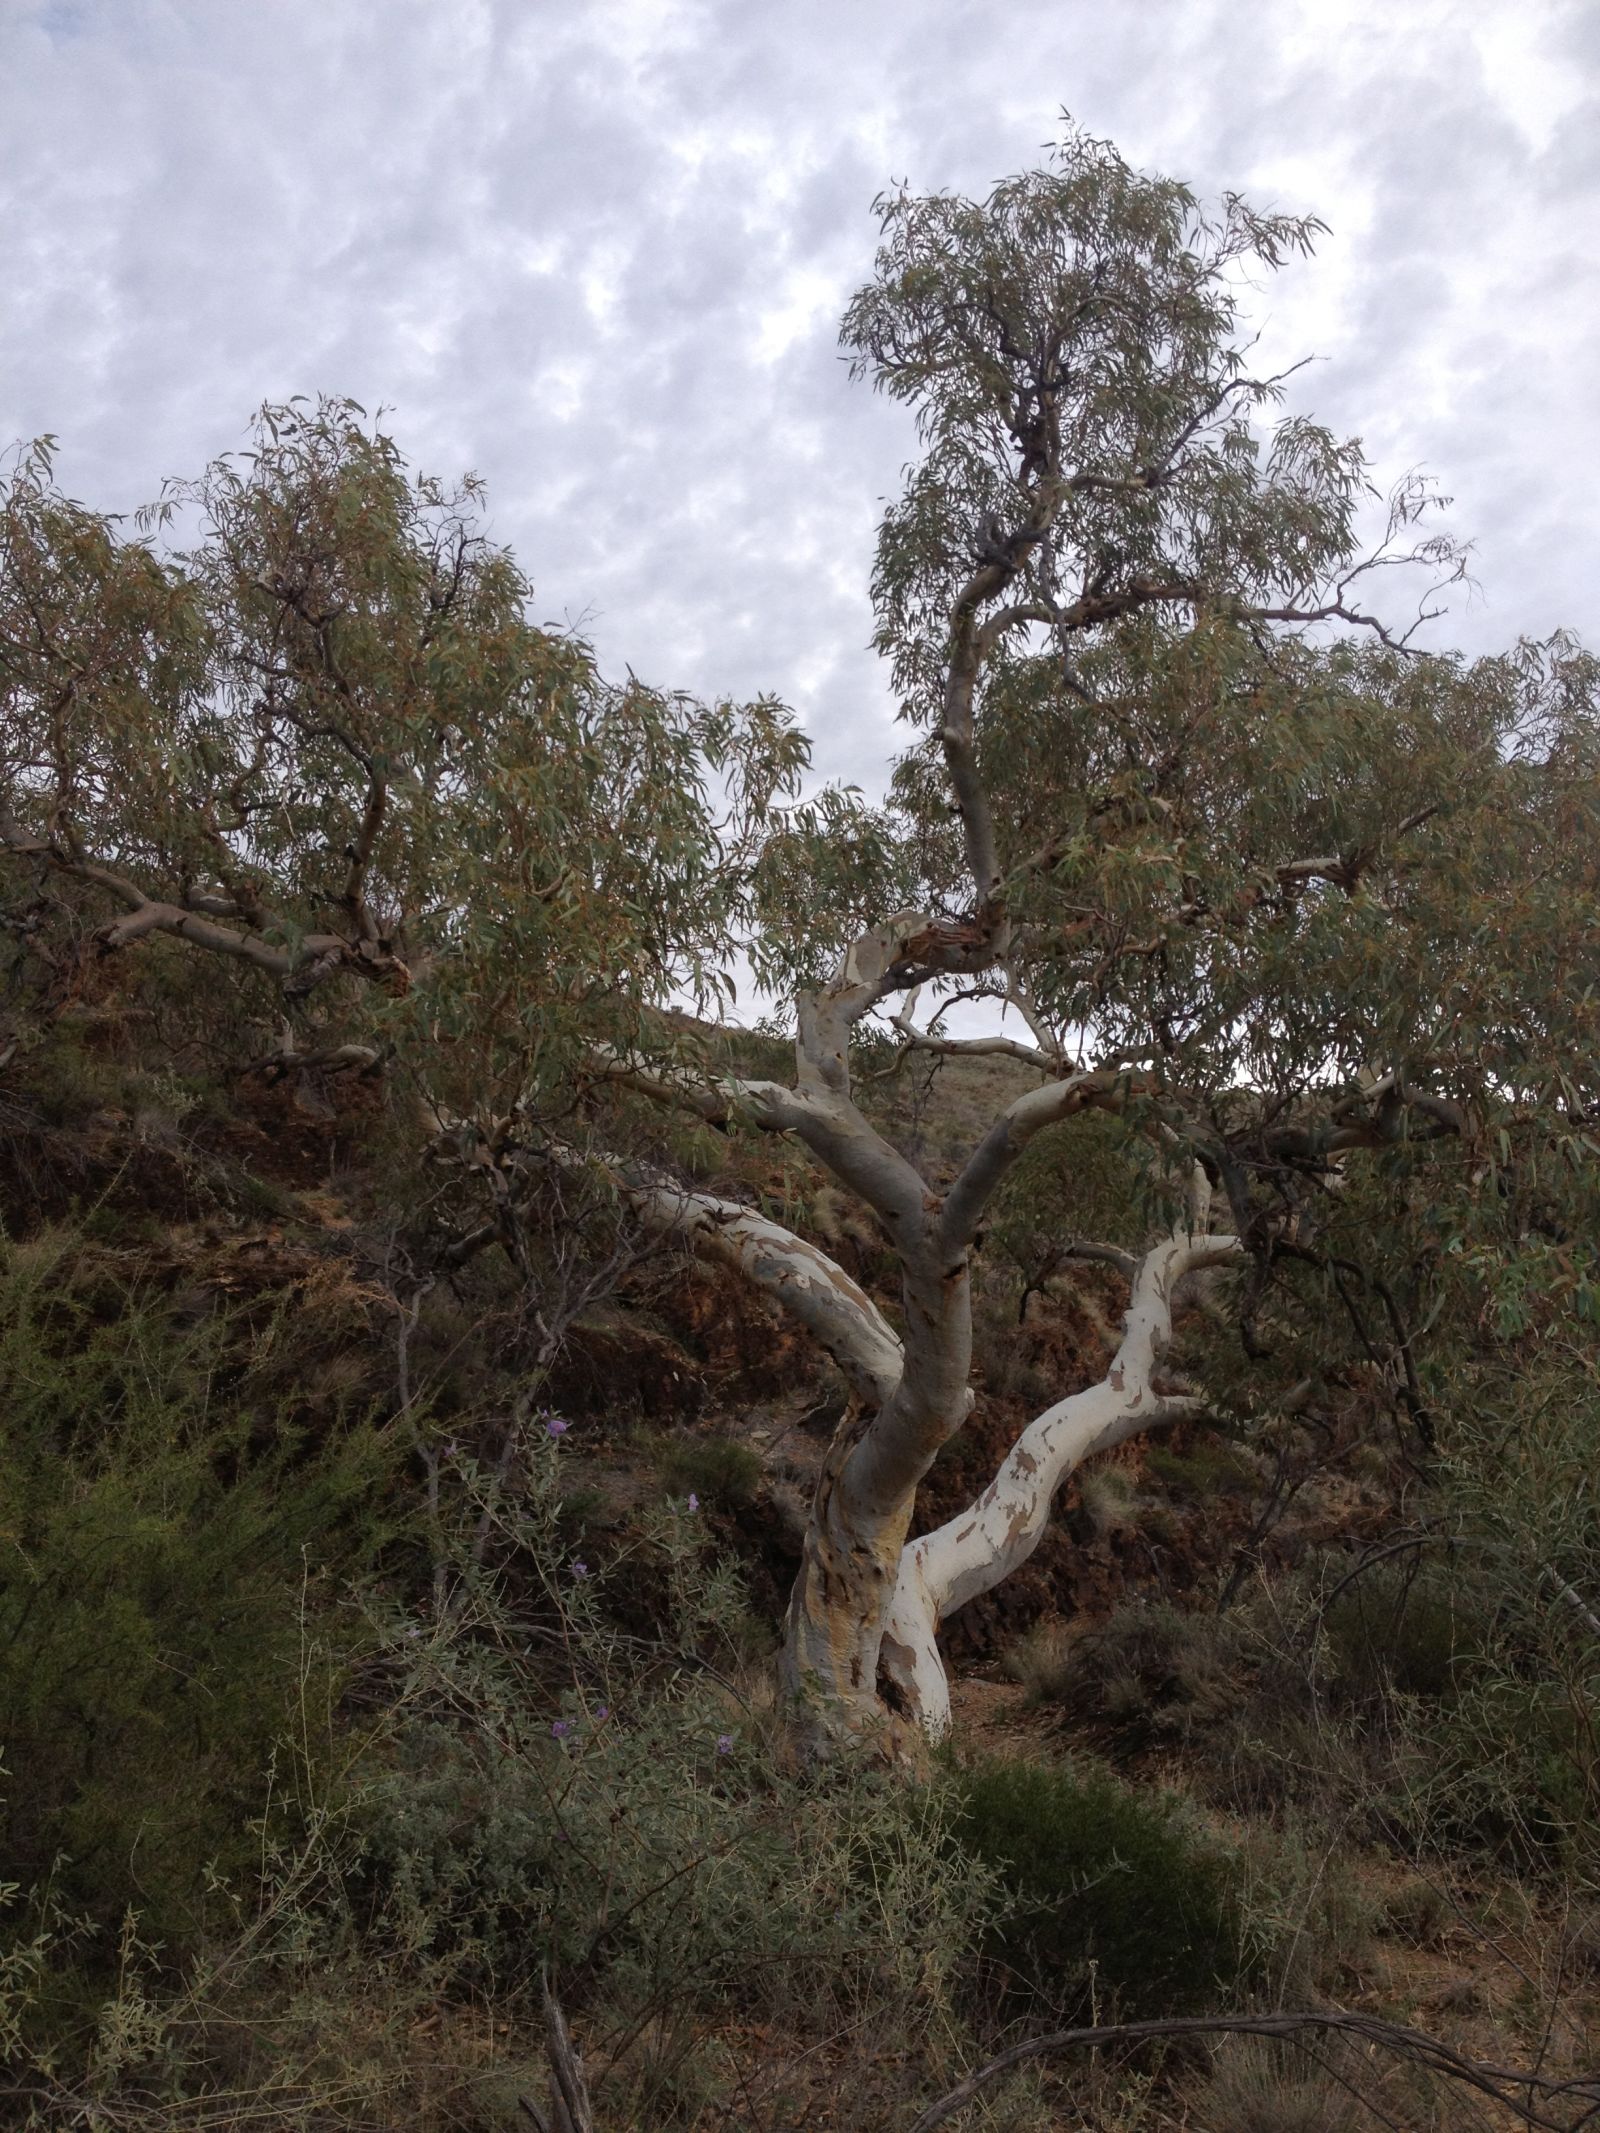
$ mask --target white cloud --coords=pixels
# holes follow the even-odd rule
[[[1591,617],[1600,546],[1600,419],[1589,381],[1600,310],[1600,34],[1593,9],[1516,0],[1234,0],[1099,1],[817,0],[804,12],[723,0],[254,0],[11,0],[0,33],[9,120],[0,144],[0,438],[57,431],[73,492],[124,509],[235,442],[260,399],[322,388],[389,405],[402,446],[434,471],[485,474],[497,531],[519,547],[547,615],[588,615],[606,662],[708,692],[772,688],[798,703],[827,768],[874,783],[894,738],[868,638],[866,586],[875,513],[911,446],[904,414],[847,382],[833,342],[838,309],[871,264],[870,197],[891,180],[977,190],[1033,157],[1065,106],[1143,165],[1322,215],[1334,226],[1316,261],[1285,274],[1262,300],[1273,350],[1320,353],[1301,395],[1334,425],[1360,432],[1388,472],[1426,463],[1458,497],[1457,521],[1478,535],[1487,602],[1458,621],[1471,647]]]

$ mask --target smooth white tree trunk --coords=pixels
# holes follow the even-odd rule
[[[1050,1406],[1023,1430],[988,1487],[963,1513],[907,1544],[917,1485],[942,1444],[970,1413],[970,1297],[965,1255],[945,1266],[937,1253],[908,1254],[902,1291],[909,1336],[903,1343],[866,1293],[824,1253],[758,1211],[657,1177],[629,1188],[650,1224],[731,1265],[794,1313],[838,1363],[856,1398],[819,1476],[786,1625],[780,1675],[816,1747],[871,1733],[891,1720],[884,1685],[901,1717],[935,1740],[950,1727],[950,1697],[937,1632],[948,1614],[1012,1574],[1035,1550],[1060,1485],[1083,1462],[1140,1432],[1193,1416],[1202,1406],[1192,1393],[1161,1378],[1179,1285],[1186,1275],[1241,1257],[1239,1240],[1205,1230],[1210,1193],[1198,1172],[1185,1216],[1140,1258],[1116,1252],[1132,1281],[1122,1340],[1103,1380]]]
[[[942,1619],[1002,1581],[1031,1556],[1047,1524],[1056,1490],[1083,1462],[1141,1432],[1192,1417],[1203,1405],[1190,1394],[1161,1384],[1156,1373],[1171,1341],[1174,1294],[1184,1274],[1238,1257],[1241,1247],[1233,1237],[1197,1235],[1182,1226],[1139,1261],[1121,1343],[1104,1379],[1046,1409],[1024,1430],[987,1489],[967,1509],[904,1548],[883,1636],[883,1667],[908,1713],[935,1740],[950,1728],[949,1686],[936,1638]]]

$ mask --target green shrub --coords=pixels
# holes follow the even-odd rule
[[[562,1514],[559,1446],[535,1443],[513,1515],[533,1584],[514,1613],[491,1579],[476,1580],[469,1608],[442,1629],[390,1620],[383,1637],[396,1677],[392,1710],[354,1810],[358,1852],[350,1885],[373,1945],[461,1990],[532,1993],[544,1964],[554,1967],[573,2002],[642,2023],[682,2008],[782,2017],[789,2026],[841,2025],[891,2002],[912,2027],[934,2014],[984,1912],[989,1877],[975,1860],[952,1871],[948,1830],[955,1803],[948,1780],[918,1786],[856,1760],[811,1775],[796,1767],[771,1690],[737,1681],[748,1602],[730,1566],[711,1555],[704,1521],[677,1504],[662,1505],[614,1558],[574,1567]],[[643,1578],[661,1596],[653,1641],[620,1632],[607,1614],[607,1592]]]
[[[1149,1478],[1185,1504],[1210,1504],[1220,1497],[1250,1495],[1257,1487],[1260,1479],[1250,1461],[1238,1447],[1224,1440],[1212,1438],[1195,1445],[1181,1455],[1158,1443],[1147,1447],[1144,1465]]]
[[[123,1288],[68,1238],[45,1235],[0,1257],[0,1374],[9,1403],[0,1451],[0,1532],[8,1559],[0,1594],[0,1693],[8,1796],[0,1815],[0,1875],[92,1924],[106,1953],[129,1909],[141,1914],[143,1935],[176,1954],[193,1945],[214,1909],[215,1880],[256,1873],[264,1840],[259,1820],[273,1758],[325,1756],[329,1706],[353,1619],[340,1613],[340,1587],[384,1541],[386,1485],[399,1457],[387,1434],[358,1418],[323,1427],[317,1441],[259,1382],[276,1364],[274,1326],[255,1327],[247,1349],[224,1317],[186,1329],[160,1300]]]
[[[1384,1564],[1354,1580],[1324,1613],[1324,1625],[1339,1677],[1348,1689],[1369,1694],[1390,1686],[1408,1695],[1440,1699],[1453,1693],[1458,1665],[1482,1646],[1482,1629],[1473,1602],[1460,1580],[1441,1567]]]
[[[1237,1895],[1246,1923],[1253,1964],[1270,1987],[1274,2005],[1295,2005],[1346,1992],[1361,1979],[1382,1917],[1363,1876],[1357,1870],[1345,1829],[1331,1829],[1319,1816],[1290,1812],[1275,1826],[1262,1822],[1246,1823],[1239,1836]]]
[[[961,1772],[960,1846],[997,1874],[1009,1908],[987,1937],[986,1952],[1009,1992],[1044,2001],[1064,2015],[1095,2002],[1128,2018],[1192,2010],[1211,2005],[1248,1966],[1245,1929],[1235,1892],[1236,1871],[1232,1856],[1187,1823],[1171,1799],[1126,1786],[1109,1773],[1017,1760],[987,1760]]]
[[[1096,1536],[1138,1525],[1140,1508],[1134,1478],[1125,1467],[1101,1461],[1081,1470],[1076,1478],[1082,1515]]]
[[[656,1470],[667,1494],[683,1497],[693,1495],[731,1510],[751,1502],[765,1471],[760,1456],[749,1446],[729,1437],[687,1435],[662,1437],[653,1446]]]
[[[732,1567],[713,1556],[705,1520],[668,1503],[577,1559],[562,1500],[562,1446],[535,1432],[515,1481],[458,1454],[443,1507],[447,1609],[369,1585],[364,1664],[337,1730],[342,1759],[332,1803],[286,1833],[238,1781],[233,1828],[256,1844],[253,1878],[242,1860],[200,1946],[156,1951],[143,1927],[130,1925],[121,1967],[65,2035],[59,1962],[70,1924],[35,1907],[0,1948],[0,2043],[60,2107],[49,2123],[81,2123],[84,2094],[142,2133],[179,2120],[203,2096],[208,2122],[250,2124],[263,2096],[275,2124],[466,2124],[467,2093],[428,2108],[429,2036],[487,2002],[510,2039],[499,2070],[471,2064],[472,2123],[480,2123],[489,2072],[509,2082],[507,2112],[541,2081],[540,1967],[549,1962],[584,2037],[601,2124],[678,2125],[716,2086],[714,2067],[694,2050],[705,2023],[742,2016],[809,2044],[871,2032],[924,2059],[950,2034],[956,1978],[993,1911],[990,1871],[951,1842],[955,1790],[945,1774],[921,1785],[852,1757],[812,1773],[797,1767],[772,1693],[740,1680],[736,1655],[747,1601]],[[606,1595],[642,1575],[661,1598],[651,1637],[617,1628]],[[495,1537],[516,1536],[519,1554],[502,1574],[473,1553],[486,1516]]]

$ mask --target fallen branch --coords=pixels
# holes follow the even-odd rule
[[[1189,2037],[1243,2034],[1292,2041],[1310,2032],[1351,2036],[1472,2090],[1510,2112],[1521,2124],[1540,2133],[1574,2133],[1600,2119],[1600,2072],[1561,2080],[1545,2074],[1501,2067],[1469,2058],[1436,2037],[1370,2016],[1333,2010],[1226,2016],[1181,2017],[1068,2029],[1025,2040],[997,2056],[929,2106],[914,2121],[908,2133],[934,2133],[1000,2075],[1022,2064],[1074,2048],[1117,2046]],[[1579,2115],[1550,2116],[1548,2110],[1566,2101]]]

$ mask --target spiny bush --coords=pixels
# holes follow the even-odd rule
[[[517,1540],[519,1604],[510,1606],[496,1577],[468,1568],[456,1589],[466,1597],[445,1621],[390,1619],[384,1645],[397,1672],[390,1717],[355,1815],[360,1844],[350,1883],[373,1941],[463,1990],[528,1993],[548,1966],[578,2008],[598,2009],[620,2031],[686,2005],[840,2026],[891,2001],[914,2028],[936,2012],[984,1910],[988,1876],[975,1860],[951,1862],[945,1838],[954,1803],[947,1782],[914,1787],[857,1762],[815,1778],[796,1769],[769,1690],[741,1680],[748,1602],[731,1567],[710,1555],[704,1520],[681,1500],[657,1506],[605,1562],[575,1556],[562,1508],[559,1437],[530,1443],[515,1503],[485,1493],[491,1477],[465,1474],[463,1512],[473,1498]],[[653,1639],[620,1631],[609,1598],[645,1576],[662,1599]]]
[[[149,2133],[202,2094],[215,2124],[446,2126],[487,2092],[481,2063],[439,2103],[432,2036],[440,2021],[492,2001],[513,2093],[539,2085],[541,1973],[552,1974],[581,2034],[603,2123],[676,2125],[717,2072],[695,2059],[696,2023],[735,2015],[772,2025],[800,2048],[867,2027],[916,2057],[955,2020],[955,1980],[994,1909],[992,1872],[952,1844],[955,1793],[947,1775],[916,1785],[855,1759],[809,1775],[795,1764],[771,1698],[739,1678],[745,1594],[696,1513],[669,1502],[622,1534],[576,1544],[562,1502],[562,1418],[531,1415],[512,1463],[481,1465],[458,1446],[434,1531],[448,1551],[426,1599],[368,1583],[365,1657],[333,1722],[337,1768],[293,1833],[264,1809],[265,1783],[235,1813],[257,1845],[257,1884],[240,1870],[210,1909],[200,1944],[159,1956],[135,1923],[115,1988],[87,2010],[78,2039],[40,2034],[51,2008],[50,1949],[20,1933],[0,1967],[0,2044],[12,2045],[41,2125],[80,2123],[88,2102]],[[653,1636],[618,1629],[611,1595],[643,1574],[662,1599]]]
[[[1130,2018],[1213,2006],[1254,1960],[1236,1890],[1234,1858],[1186,1821],[1172,1799],[1124,1785],[1111,1774],[1073,1765],[997,1759],[976,1763],[960,1773],[961,1813],[955,1830],[961,1849],[997,1874],[1009,1908],[986,1936],[985,1951],[1006,1996],[1042,2001],[1065,2016],[1097,2003]]]
[[[387,1486],[400,1458],[389,1434],[362,1416],[320,1417],[316,1439],[271,1382],[288,1335],[284,1313],[254,1328],[247,1342],[226,1315],[185,1328],[161,1299],[130,1287],[68,1234],[0,1247],[0,1379],[8,1388],[7,1426],[0,1444],[0,1526],[9,1559],[0,1592],[0,1694],[9,1795],[0,1817],[0,1878],[19,1885],[13,1935],[38,1929],[27,1891],[90,1923],[79,1950],[111,1960],[124,1913],[138,1911],[145,1935],[179,1957],[205,1934],[215,1882],[259,1867],[264,1774],[284,1742],[315,1755],[354,1626],[340,1588],[370,1563],[391,1529]]]

